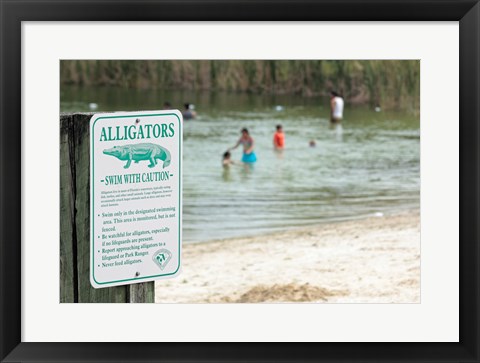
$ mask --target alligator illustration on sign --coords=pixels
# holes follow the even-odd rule
[[[126,169],[130,167],[132,160],[136,163],[140,161],[146,160],[150,161],[149,167],[152,168],[157,165],[157,159],[162,160],[163,162],[163,168],[169,166],[171,161],[171,154],[167,149],[159,145],[150,143],[140,143],[138,144],[134,144],[119,146],[115,146],[109,149],[106,149],[102,152],[107,155],[113,156],[121,160],[126,160],[127,162],[124,168]]]

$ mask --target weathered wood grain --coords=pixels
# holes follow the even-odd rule
[[[73,235],[75,231],[73,224],[74,216],[74,206],[75,194],[73,188],[73,179],[70,156],[70,142],[69,137],[72,126],[72,117],[68,116],[60,119],[60,302],[65,303],[73,303],[77,298],[75,295],[76,290],[75,283],[74,269],[77,265],[74,263],[73,240]]]
[[[93,303],[138,302],[154,302],[154,282],[115,287],[95,289],[91,286],[89,277],[90,271],[90,156],[89,123],[92,113],[78,113],[76,114],[64,114],[60,116],[61,132],[61,210],[65,211],[65,216],[62,212],[61,219],[67,219],[61,223],[61,255],[65,261],[72,260],[72,268],[64,261],[61,276],[61,302]],[[62,141],[67,142],[62,147]],[[66,213],[69,209],[71,213]]]
[[[154,288],[152,288],[153,282],[145,282],[147,283],[142,283],[129,285],[129,296],[130,302],[134,303],[145,302],[154,302]]]

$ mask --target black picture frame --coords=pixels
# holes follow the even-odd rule
[[[480,6],[477,0],[335,0],[146,0],[100,1],[88,0],[0,0],[1,25],[0,104],[0,284],[0,359],[5,362],[92,361],[229,362],[364,361],[390,362],[397,361],[427,362],[480,362],[479,311],[480,302],[479,259],[479,129]],[[315,21],[458,21],[460,37],[460,213],[459,217],[460,233],[460,342],[454,343],[161,343],[21,343],[21,224],[22,206],[21,185],[21,21],[166,21],[173,20],[196,21]]]

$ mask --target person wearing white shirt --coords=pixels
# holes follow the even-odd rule
[[[331,116],[330,120],[331,122],[331,126],[340,124],[343,118],[344,101],[342,97],[336,92],[335,91],[331,91],[330,93],[331,97],[330,102],[331,112]]]

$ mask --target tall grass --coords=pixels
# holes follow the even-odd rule
[[[416,112],[419,108],[420,84],[420,62],[415,60],[196,60],[65,60],[61,62],[61,84],[96,86],[114,86],[132,88],[178,90],[200,90],[242,92],[265,94],[298,94],[308,97],[323,95],[334,89],[340,92],[350,103],[368,103],[386,108],[401,108]]]

